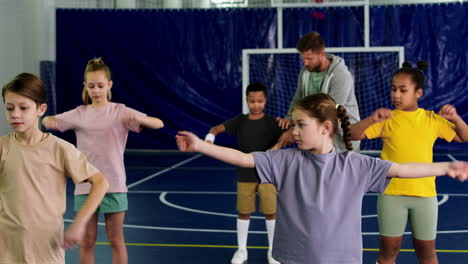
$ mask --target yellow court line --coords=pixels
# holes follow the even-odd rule
[[[436,249],[436,252],[443,253],[468,253],[468,250],[452,250]],[[379,249],[373,248],[364,248],[363,251],[379,251]],[[399,251],[404,252],[415,252],[415,250],[413,249],[402,249]]]
[[[157,247],[181,247],[204,248],[237,248],[237,246],[231,245],[211,245],[189,244],[162,244],[142,243],[126,243],[127,246],[134,246]],[[449,250],[439,249],[435,251],[441,253],[468,253],[468,250]],[[246,248],[253,249],[268,249],[268,247],[264,246],[249,246]],[[376,252],[380,249],[374,248],[364,248],[363,251],[372,251]],[[402,249],[399,251],[404,252],[414,252],[414,249]],[[109,245],[109,243],[107,242],[98,242],[95,244],[100,245]]]

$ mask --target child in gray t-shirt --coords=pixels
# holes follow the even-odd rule
[[[284,264],[308,263],[321,264],[362,264],[361,210],[363,196],[367,191],[383,192],[392,177],[416,178],[447,174],[462,181],[468,178],[468,162],[438,163],[412,163],[398,164],[352,152],[337,152],[333,146],[333,137],[338,130],[338,119],[344,132],[344,140],[347,148],[351,150],[349,119],[345,107],[336,104],[331,97],[325,94],[315,94],[305,97],[296,104],[293,113],[293,133],[298,149],[288,149],[247,154],[236,150],[217,146],[204,142],[189,132],[180,132],[176,137],[179,149],[186,152],[197,151],[234,165],[249,168],[256,168],[260,182],[274,184],[278,191],[277,218],[273,247],[273,257]]]

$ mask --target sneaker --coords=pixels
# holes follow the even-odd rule
[[[275,260],[272,256],[272,251],[270,250],[268,250],[267,254],[268,264],[281,264],[281,263]]]
[[[231,260],[231,264],[244,264],[247,260],[248,259],[248,255],[247,250],[241,249],[243,250],[238,249],[233,256]]]

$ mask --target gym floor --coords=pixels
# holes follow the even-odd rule
[[[228,263],[236,249],[236,171],[234,167],[199,154],[166,151],[154,152],[142,152],[130,151],[125,154],[127,173],[129,208],[126,214],[124,230],[130,263],[168,263],[172,264],[185,263]],[[468,208],[468,183],[461,183],[446,177],[438,177],[437,182],[439,205],[439,217],[437,244],[439,263],[465,263],[468,256]],[[374,264],[376,260],[379,240],[376,210],[376,194],[369,193],[363,200],[362,224],[363,228],[364,263]],[[264,218],[259,214],[255,214],[251,221],[248,240],[249,264],[266,263],[267,238]],[[104,264],[111,263],[111,250],[107,241],[103,220],[101,215],[96,252],[96,263]],[[411,236],[409,232],[405,234],[402,250],[397,260],[399,264],[415,264],[417,260],[413,249]],[[468,153],[438,153],[434,155],[434,161],[468,160]],[[68,184],[68,208],[65,218],[66,224],[74,217],[73,207],[73,184]],[[79,249],[73,249],[66,252],[66,263],[74,264],[79,262]]]

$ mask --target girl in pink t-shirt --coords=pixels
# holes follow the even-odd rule
[[[124,216],[127,209],[127,194],[126,179],[123,155],[129,130],[139,132],[142,127],[158,129],[163,127],[163,123],[160,119],[148,116],[122,104],[110,102],[112,85],[110,69],[99,57],[88,61],[84,76],[82,99],[84,104],[70,111],[54,116],[44,118],[42,124],[48,129],[63,131],[71,130],[75,132],[77,140],[77,148],[84,153],[90,162],[103,172],[110,184],[109,189],[98,210],[89,221],[85,238],[80,247],[80,262],[85,263],[94,263],[94,254],[97,232],[98,211],[104,213],[107,234],[112,250],[113,263],[128,263],[128,258],[123,233]],[[84,185],[75,188],[75,210],[79,210],[89,191],[90,185]]]

